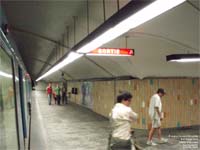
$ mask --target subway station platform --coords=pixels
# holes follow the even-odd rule
[[[101,150],[105,150],[107,145],[108,133],[108,120],[94,113],[87,109],[72,104],[64,105],[55,105],[54,100],[52,105],[48,105],[47,101],[47,97],[44,92],[37,91],[33,93],[32,123],[31,146],[31,150],[92,150],[96,149]]]
[[[108,139],[109,131],[109,120],[89,110],[88,109],[72,103],[67,104],[58,106],[53,100],[52,105],[48,105],[47,97],[44,91],[34,91],[32,94],[32,106],[31,141],[31,150],[107,150]],[[180,135],[195,135],[199,134],[198,129],[187,129],[183,130],[163,130],[163,136],[170,139],[167,144],[160,144],[156,146],[146,146],[147,134],[147,130],[135,130],[136,143],[141,149],[150,150],[182,150],[183,146],[180,142]],[[199,135],[198,137],[198,143],[199,141]]]

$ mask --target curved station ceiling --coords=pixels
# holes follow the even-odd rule
[[[170,62],[166,61],[166,55],[177,54],[199,53],[199,22],[199,1],[189,0],[142,24],[132,29],[102,46],[104,48],[127,48],[134,49],[134,55],[129,57],[94,56],[84,56],[63,67],[62,69],[45,78],[47,80],[57,81],[61,79],[63,73],[66,80],[74,80],[100,78],[130,77],[143,79],[149,77],[199,77],[200,63],[184,63]],[[15,41],[24,63],[32,78],[36,79],[43,74],[62,58],[68,54],[77,45],[102,25],[114,14],[120,13],[121,9],[131,2],[127,0],[118,1],[114,0],[105,1],[99,0],[67,0],[65,1],[2,1],[2,5],[6,15],[11,33]]]

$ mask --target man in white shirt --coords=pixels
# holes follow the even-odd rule
[[[117,98],[117,102],[113,108],[110,114],[110,118],[112,130],[109,147],[113,150],[118,149],[122,150],[124,148],[132,150],[134,149],[134,146],[131,141],[131,123],[132,121],[137,119],[138,118],[138,114],[134,112],[133,111],[130,106],[131,102],[132,96],[129,92],[122,92]]]
[[[157,145],[156,143],[152,142],[152,138],[154,134],[155,130],[158,130],[158,135],[159,143],[163,143],[167,142],[167,139],[161,138],[161,121],[163,118],[162,111],[162,107],[161,98],[166,94],[164,90],[165,89],[160,88],[156,91],[158,92],[152,96],[150,102],[149,111],[149,115],[151,119],[152,123],[152,126],[150,131],[149,134],[148,138],[147,145],[151,145],[153,146]]]

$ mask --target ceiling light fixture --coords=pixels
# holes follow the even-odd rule
[[[166,56],[166,60],[172,62],[183,62],[187,63],[192,62],[200,62],[200,54],[174,54]]]
[[[169,10],[173,8],[186,1],[187,0],[165,0],[147,1],[133,0],[127,4],[122,10],[119,10],[119,12],[115,14],[103,24],[93,32],[90,34],[83,40],[73,47],[72,50],[76,51],[78,53],[87,53],[93,50],[114,39],[125,33],[131,29],[136,27]],[[60,62],[62,64],[57,64],[46,73],[37,79],[36,82],[56,71],[61,68],[68,63],[63,63],[70,57],[68,54],[67,58]],[[84,55],[79,54],[79,56],[75,58],[77,59]],[[138,7],[137,5],[138,2]]]

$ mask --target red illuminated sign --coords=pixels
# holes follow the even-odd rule
[[[89,55],[93,55],[108,56],[132,56],[134,55],[134,51],[133,49],[123,48],[100,48],[96,49],[86,54]]]

